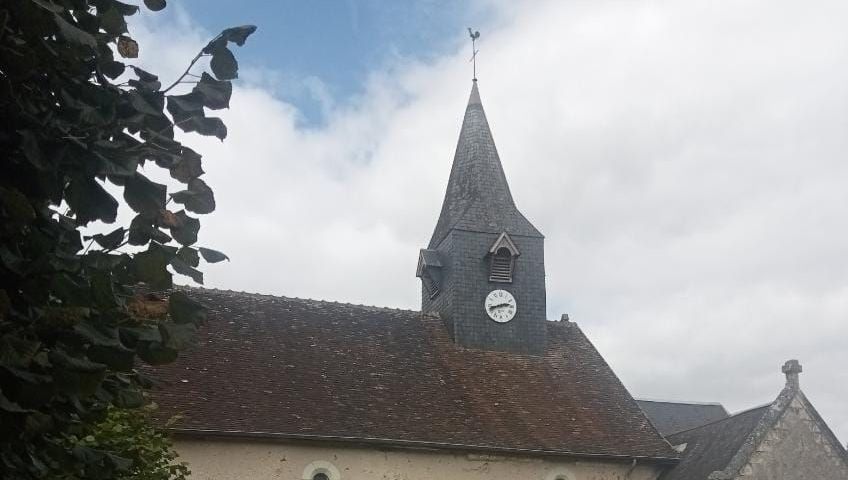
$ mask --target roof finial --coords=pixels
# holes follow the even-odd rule
[[[479,52],[476,48],[476,41],[480,36],[480,31],[474,31],[468,26],[468,31],[472,41],[472,56],[470,60],[473,64],[473,81],[475,82],[477,81],[476,74],[476,56]]]
[[[797,391],[800,388],[799,383],[799,375],[802,371],[802,367],[798,360],[793,359],[788,361],[784,364],[782,368],[782,372],[786,375],[787,386]]]

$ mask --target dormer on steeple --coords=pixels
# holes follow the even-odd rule
[[[515,244],[507,233],[503,232],[498,238],[489,250],[491,261],[490,276],[489,278],[490,282],[500,282],[511,283],[515,259],[520,253]]]
[[[545,346],[544,236],[521,214],[515,204],[486,118],[475,79],[466,109],[440,215],[428,247],[420,251],[417,274],[422,280],[422,312],[440,314],[456,343],[465,347],[535,354],[543,353]]]

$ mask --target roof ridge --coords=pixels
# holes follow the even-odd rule
[[[394,307],[360,304],[324,299],[319,299],[307,297],[294,297],[283,295],[279,295],[228,289],[212,288],[201,286],[200,287],[188,285],[176,285],[175,288],[197,290],[215,293],[234,294],[252,297],[269,297],[274,299],[290,301],[311,302],[315,302],[327,304],[335,304],[344,306],[361,308],[373,310],[378,310],[404,312],[421,314],[425,316],[431,316],[418,310],[416,310]]]
[[[750,413],[756,410],[761,409],[766,409],[771,407],[772,403],[768,403],[766,404],[747,409],[730,415],[724,418],[720,419],[695,427],[670,434],[669,437],[696,430],[717,424],[723,422],[731,420],[735,418],[744,414]]]
[[[687,405],[714,406],[720,406],[726,410],[723,404],[716,402],[685,401],[668,400],[647,398],[638,398],[634,397],[634,399],[641,402],[664,403]]]

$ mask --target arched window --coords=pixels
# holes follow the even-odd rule
[[[312,480],[330,480],[329,476],[326,473],[320,472],[313,475]]]
[[[490,273],[489,282],[500,282],[511,283],[513,278],[515,258],[520,254],[515,244],[505,231],[498,238],[489,250],[490,262]]]

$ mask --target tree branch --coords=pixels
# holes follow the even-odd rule
[[[172,84],[162,91],[163,94],[166,93],[180,83],[186,76],[190,74],[190,70],[201,57],[206,56],[201,50],[192,60],[186,69],[181,76],[176,79]]]

